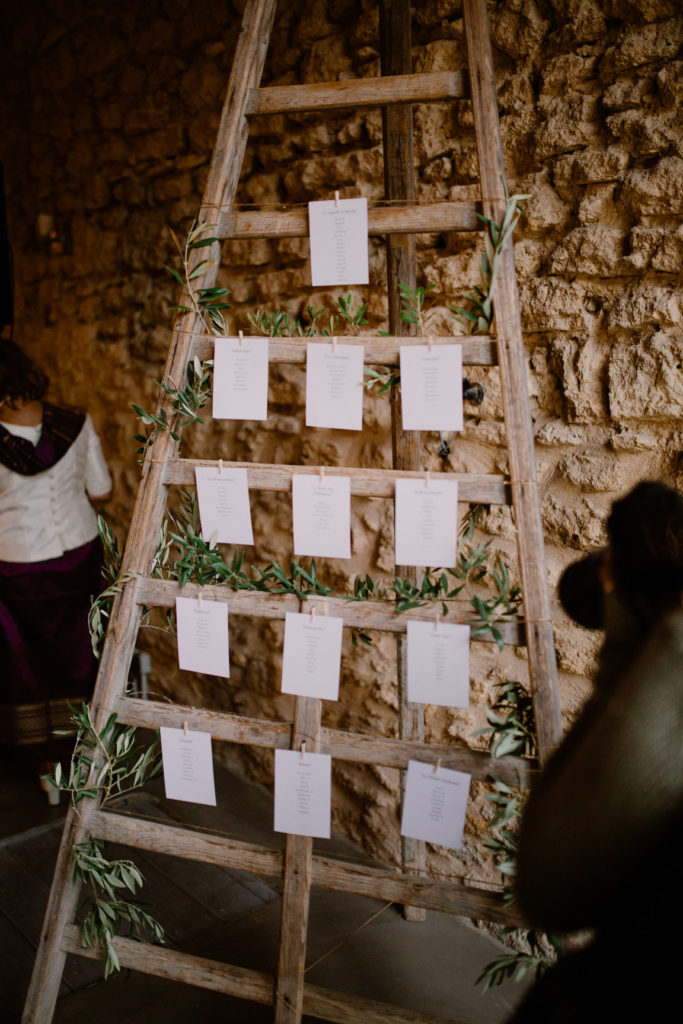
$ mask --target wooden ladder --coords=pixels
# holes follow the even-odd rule
[[[382,78],[259,88],[275,12],[276,0],[248,0],[198,221],[219,224],[219,238],[308,236],[306,210],[294,209],[276,213],[239,210],[234,204],[251,118],[264,113],[383,108],[387,199],[405,202],[369,210],[369,232],[387,236],[391,338],[370,336],[344,340],[364,344],[367,364],[397,365],[400,345],[412,343],[399,316],[397,283],[415,284],[415,233],[480,230],[479,210],[501,224],[505,209],[504,172],[486,0],[464,0],[469,76],[448,72],[410,75],[410,4],[382,0]],[[51,1021],[67,954],[99,956],[100,951],[83,949],[74,919],[79,890],[71,881],[70,857],[75,844],[94,838],[283,879],[280,955],[277,977],[119,938],[115,945],[121,965],[273,1006],[276,1024],[300,1022],[302,1013],[334,1022],[435,1021],[430,1017],[303,983],[311,884],[403,903],[416,918],[428,908],[497,922],[520,923],[516,913],[498,894],[422,876],[423,843],[406,843],[403,873],[314,856],[312,839],[288,834],[284,854],[255,844],[122,816],[99,808],[97,801],[85,800],[68,811],[23,1021],[41,1024]],[[538,761],[517,757],[494,761],[483,751],[424,743],[421,717],[405,698],[402,670],[405,621],[389,602],[353,602],[328,597],[330,613],[343,617],[346,627],[391,631],[399,640],[400,737],[393,739],[322,728],[320,699],[297,697],[294,722],[275,722],[125,697],[126,683],[144,606],[172,607],[179,585],[151,577],[169,486],[193,484],[197,460],[179,459],[177,441],[166,431],[147,450],[121,573],[132,575],[115,599],[93,700],[95,726],[99,731],[113,711],[121,723],[154,728],[164,725],[208,731],[217,739],[271,748],[310,749],[338,759],[405,769],[410,758],[464,770],[480,780],[494,775],[513,784],[530,780]],[[464,365],[499,365],[509,446],[509,476],[456,474],[461,501],[514,505],[525,620],[502,625],[504,642],[527,645],[541,764],[560,739],[560,721],[543,540],[512,245],[508,240],[502,256],[495,297],[496,337],[461,337]],[[481,181],[481,205],[456,202],[416,204],[412,152],[412,103],[464,98],[472,101]],[[402,433],[394,416],[394,470],[329,469],[351,477],[351,494],[392,498],[395,478],[419,471],[419,436]],[[213,342],[196,314],[185,314],[174,323],[164,380],[184,380],[188,362],[195,356],[212,358]],[[283,618],[300,607],[297,598],[230,591],[230,614]],[[249,488],[289,491],[293,467],[248,463]],[[272,339],[270,361],[304,363],[306,347],[294,340]],[[188,584],[182,593],[226,601],[225,589]],[[221,249],[216,242],[207,253],[215,262],[202,281],[203,288],[214,285]],[[171,415],[168,399],[162,398],[158,411],[165,407],[177,434],[181,417]],[[431,619],[431,611],[416,608],[410,617]],[[435,337],[434,344],[454,341]]]

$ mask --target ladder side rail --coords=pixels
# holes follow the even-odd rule
[[[522,334],[512,240],[508,239],[502,254],[494,302],[505,421],[508,434],[511,485],[517,533],[518,552],[526,618],[530,679],[534,698],[539,754],[542,764],[546,761],[559,741],[562,733],[543,534],[535,461],[534,442],[528,392],[528,376]],[[497,104],[490,30],[485,0],[463,0],[470,80],[484,213],[500,224],[505,212],[504,163]]]
[[[274,1024],[300,1024],[303,1009],[305,961],[313,861],[313,839],[307,836],[288,834],[285,841],[280,947],[275,997]],[[292,735],[291,750],[300,751],[304,742],[308,752],[319,752],[322,700],[309,697],[297,697]]]
[[[249,129],[245,113],[249,90],[259,84],[275,10],[275,0],[249,0],[246,10],[223,110],[218,142],[212,161],[203,200],[200,221],[207,222],[212,209],[234,199]],[[73,806],[68,813],[22,1020],[24,1024],[45,1024],[52,1019],[64,965],[61,939],[65,926],[73,918],[79,890],[71,881],[70,859],[73,846],[87,835],[88,817],[98,805],[95,800],[82,803],[77,814]],[[167,490],[162,482],[164,458],[177,454],[178,444],[166,432],[147,451],[121,571],[150,572],[157,540],[155,525],[161,526]],[[110,635],[106,640],[93,699],[96,730],[101,729],[116,691],[123,693],[142,611],[134,599],[132,587],[124,585],[114,599],[110,621]],[[189,314],[189,331],[175,329],[164,374],[184,374],[192,331],[199,328],[199,317]],[[214,283],[218,268],[218,256],[216,252],[214,266],[209,268],[205,280]]]
[[[415,200],[416,195],[413,118],[412,107],[409,103],[383,107],[383,132],[385,195],[388,200]],[[416,287],[416,255],[414,234],[387,235],[386,241],[389,330],[394,335],[414,335],[415,327],[401,318],[401,303],[400,284],[414,291]],[[380,0],[380,55],[382,75],[411,74],[411,13],[409,0]],[[399,735],[402,740],[424,741],[424,713],[422,705],[407,700],[407,643],[404,634],[397,636],[397,666]],[[420,432],[402,430],[400,397],[394,387],[391,391],[392,465],[399,470],[420,470]],[[401,836],[401,855],[403,871],[414,874],[423,874],[426,864],[426,847],[422,840]],[[404,905],[402,914],[407,921],[423,921],[426,915],[423,908]],[[418,568],[413,566],[396,566],[396,573],[418,586]],[[402,772],[400,786],[401,802],[404,798],[405,776]]]

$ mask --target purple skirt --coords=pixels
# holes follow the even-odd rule
[[[35,563],[0,563],[0,743],[18,745],[46,743],[55,729],[70,728],[69,702],[79,704],[91,696],[99,664],[92,653],[87,621],[91,601],[104,587],[102,572],[103,555],[101,541],[97,538],[57,558]]]

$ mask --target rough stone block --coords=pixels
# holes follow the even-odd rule
[[[672,140],[680,137],[683,124],[679,111],[670,111],[644,116],[642,109],[624,111],[608,117],[606,122],[611,135],[633,155],[640,157],[666,152],[670,149]]]
[[[608,397],[610,414],[614,419],[679,420],[683,417],[683,336],[664,336],[657,334],[634,345],[615,345],[610,355],[608,367]]]
[[[635,283],[627,286],[606,301],[605,327],[609,330],[616,328],[650,330],[658,326],[665,327],[679,324],[681,320],[681,306],[683,302],[683,294],[672,287]]]
[[[568,234],[552,255],[550,266],[551,272],[564,275],[568,273],[592,275],[606,277],[616,273],[622,256],[624,244],[624,232],[619,229],[603,227],[596,224],[587,227],[576,228]]]
[[[624,185],[621,197],[622,203],[638,215],[683,214],[683,156],[665,156],[654,167],[643,169],[634,169],[625,176]]]
[[[683,37],[683,19],[679,17],[640,26],[625,26],[621,30],[614,46],[608,48],[601,65],[601,74],[606,80],[615,73],[649,64],[662,59],[675,59]]]
[[[587,149],[575,154],[560,157],[554,164],[554,181],[556,185],[565,187],[585,184],[616,181],[622,178],[629,162],[629,153],[620,146],[611,146],[606,148]]]

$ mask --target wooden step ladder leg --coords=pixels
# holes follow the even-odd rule
[[[503,251],[494,300],[504,410],[508,439],[510,473],[527,632],[530,677],[534,698],[539,754],[542,763],[546,761],[561,738],[561,724],[543,534],[535,461],[534,441],[528,393],[528,374],[523,341],[512,242],[510,238]],[[485,214],[501,224],[505,212],[504,167],[488,16],[485,0],[464,0],[464,9],[471,91],[479,162],[482,197]]]
[[[218,206],[234,200],[248,135],[246,111],[250,90],[259,85],[275,12],[275,0],[248,0],[222,115],[219,133],[202,202],[200,221],[207,222],[216,215]],[[74,822],[76,811],[69,812],[23,1017],[24,1024],[47,1024],[52,1019],[64,963],[60,945],[63,931],[73,918],[78,891],[71,883],[71,852],[74,844],[87,837],[87,818],[96,808],[96,802],[84,801],[78,808],[78,828]],[[163,482],[164,465],[168,458],[177,455],[178,445],[167,431],[147,451],[122,568],[146,576],[151,570],[166,501],[166,487]],[[128,669],[140,619],[140,609],[134,599],[135,582],[131,581],[115,598],[93,700],[96,728],[101,728],[115,701],[125,690]],[[191,316],[182,322],[182,330],[174,330],[165,373],[178,381],[183,379],[192,341],[192,330],[201,330],[200,318]],[[201,281],[203,286],[213,285],[217,273],[219,253],[214,252],[215,262]],[[202,258],[207,258],[207,249],[201,249]]]
[[[415,182],[412,107],[409,103],[383,108],[383,134],[385,193],[388,200],[415,200]],[[409,0],[380,0],[381,67],[383,75],[411,74],[411,13]],[[413,234],[387,236],[387,279],[390,333],[396,336],[414,334],[414,326],[401,319],[400,283],[414,290],[416,286],[415,238]],[[397,640],[397,676],[399,711],[399,734],[401,739],[422,741],[424,737],[424,718],[422,705],[407,702],[407,647],[405,635],[401,634]],[[392,438],[392,465],[399,470],[420,470],[420,434],[416,431],[402,431],[400,397],[395,388],[391,392]],[[403,871],[420,875],[425,869],[425,843],[419,840],[401,837],[401,854]],[[423,921],[427,915],[422,908],[404,906],[403,913],[406,920]],[[408,578],[417,585],[417,568],[396,566],[397,575]],[[402,802],[405,777],[402,773],[400,793]]]
[[[286,839],[279,962],[275,998],[275,1024],[299,1024],[303,1010],[305,961],[312,872],[313,839],[305,836],[288,835]],[[313,698],[297,697],[291,750],[301,750],[301,743],[306,743],[306,749],[317,753],[319,746],[322,701]]]

